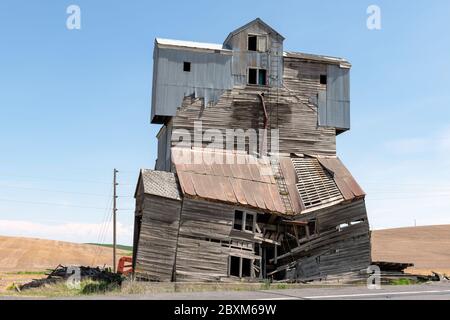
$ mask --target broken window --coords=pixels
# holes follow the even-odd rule
[[[255,35],[249,35],[248,38],[248,50],[251,51],[257,51],[257,36]]]
[[[192,71],[191,70],[191,63],[189,62],[184,62],[183,65],[183,71],[188,72]]]
[[[255,84],[256,86],[257,82],[257,69],[251,68],[249,68],[248,83],[251,84]]]
[[[253,214],[247,213],[244,215],[246,216],[245,221],[245,230],[247,231],[254,232],[254,220],[255,216]]]
[[[252,276],[252,261],[253,260],[240,257],[230,256],[229,261],[229,275],[241,278],[250,277]]]
[[[230,275],[233,276],[240,277],[240,259],[239,257],[231,256],[229,262],[230,260],[230,265],[229,269],[230,271]]]
[[[248,75],[248,84],[251,84],[256,85],[256,84],[264,86],[265,85],[267,85],[267,70],[263,69],[249,68]]]
[[[253,51],[266,52],[267,50],[267,36],[265,35],[248,35],[248,39],[247,46],[248,51]]]
[[[242,230],[243,224],[243,212],[238,210],[235,211],[234,222],[234,227],[232,227],[236,230]]]
[[[304,158],[293,158],[292,160],[298,178],[298,182],[296,185],[302,201],[306,209],[307,209],[323,205],[331,202],[343,200],[342,195],[337,186],[332,176],[328,170],[324,169],[316,158],[310,158],[306,157]]]
[[[241,257],[242,263],[242,270],[241,277],[251,277],[251,270],[252,262],[250,259],[242,258]]]
[[[320,75],[320,84],[325,85],[327,84],[327,75]]]
[[[233,229],[241,231],[254,232],[255,232],[256,214],[244,212],[240,210],[235,210]]]
[[[308,227],[309,234],[310,236],[316,234],[316,221],[313,221],[309,222],[307,227]]]

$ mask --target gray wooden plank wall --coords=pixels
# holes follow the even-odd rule
[[[142,221],[136,257],[136,265],[135,272],[136,276],[156,281],[172,281],[174,268],[181,207],[181,201],[179,201],[148,195],[144,196]]]

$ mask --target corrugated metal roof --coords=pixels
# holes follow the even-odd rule
[[[296,52],[284,52],[284,57],[295,58],[313,61],[329,63],[330,64],[335,64],[340,66],[343,68],[351,68],[351,63],[345,59],[337,57],[335,57],[320,55],[306,53]]]
[[[172,160],[175,166],[182,192],[185,196],[229,203],[251,208],[265,212],[284,214],[286,210],[281,199],[275,179],[272,173],[270,161],[253,161],[257,159],[248,155],[227,153],[220,151],[204,151],[178,148],[172,148]],[[214,163],[208,165],[206,159],[215,159]],[[199,161],[193,161],[200,155]]]
[[[207,50],[218,50],[227,52],[231,52],[231,50],[225,49],[224,49],[222,44],[207,43],[199,42],[188,41],[169,39],[160,38],[156,38],[155,41],[157,45],[161,45],[177,47],[188,48],[200,49]]]
[[[364,192],[341,161],[336,157],[309,156],[305,158],[315,162],[316,167],[312,168],[310,161],[298,161],[294,165],[290,158],[281,158],[280,162],[293,210],[288,213],[281,197],[277,179],[281,178],[274,175],[270,159],[260,159],[244,154],[225,152],[221,150],[196,150],[184,148],[172,148],[172,160],[175,167],[182,194],[189,197],[228,203],[250,208],[264,212],[287,215],[295,215],[312,211],[344,201],[350,201],[364,197]],[[325,201],[314,203],[297,189],[299,183],[311,184],[314,179],[327,187]],[[320,168],[321,175],[313,175]],[[318,194],[322,197],[324,193],[319,190]]]
[[[356,198],[361,198],[366,195],[349,171],[344,165],[338,157],[318,157],[318,160],[322,166],[323,166],[328,170],[333,173],[335,181],[343,196],[345,200],[350,201]]]
[[[157,171],[148,169],[142,169],[141,171],[139,180],[143,182],[143,190],[145,194],[148,194],[162,197],[177,200],[181,200],[181,196],[179,190],[178,184],[176,180],[175,174],[170,172]]]
[[[224,43],[226,43],[228,42],[230,38],[248,28],[254,24],[257,23],[261,24],[263,27],[267,29],[274,34],[278,35],[282,40],[286,39],[278,32],[269,25],[262,20],[260,17],[257,18],[238,28],[229,33],[229,34],[225,40]]]

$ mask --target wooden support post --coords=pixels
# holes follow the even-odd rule
[[[274,248],[274,263],[277,264],[278,258],[278,252],[277,252],[278,250],[277,249],[278,247],[275,243]]]

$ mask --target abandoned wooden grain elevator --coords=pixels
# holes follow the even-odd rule
[[[223,44],[214,44],[162,39],[156,38],[154,47],[151,122],[162,126],[158,134],[158,156],[154,170],[141,169],[135,195],[136,200],[133,263],[136,279],[155,281],[231,281],[240,279],[257,280],[265,279],[303,281],[319,279],[367,268],[371,261],[370,235],[364,192],[337,156],[336,137],[350,129],[350,63],[344,59],[325,56],[283,51],[284,37],[258,18],[228,34]],[[208,131],[223,133],[230,129],[239,132],[262,130],[256,150],[250,146],[251,136],[245,137],[245,151],[218,148]],[[225,161],[206,161],[218,158]],[[185,141],[187,136],[193,137],[191,141]],[[216,145],[211,149],[212,139]]]

